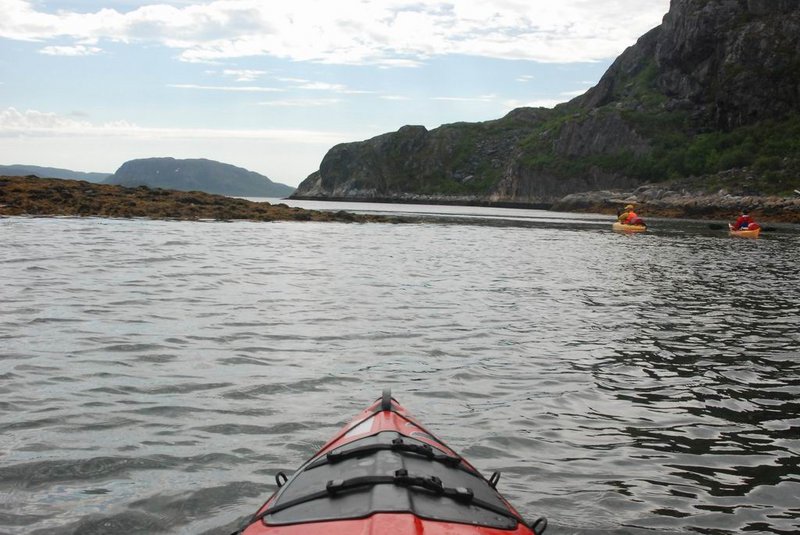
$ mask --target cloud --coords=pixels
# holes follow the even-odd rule
[[[344,92],[347,87],[341,84],[336,84],[321,82],[305,82],[298,85],[294,87],[298,89],[319,91],[323,91]]]
[[[259,104],[264,106],[285,107],[322,107],[337,104],[342,100],[334,98],[306,99],[298,98],[296,99],[289,99],[268,101],[260,102]]]
[[[256,86],[213,86],[193,84],[167,84],[167,87],[182,89],[214,91],[245,92],[280,92],[284,91],[283,89],[270,87]]]
[[[617,0],[613,2],[589,2],[585,0],[460,0],[456,2],[441,0],[338,0],[304,0],[265,2],[258,0],[221,0],[168,3],[162,0],[127,11],[105,8],[93,12],[45,11],[40,2],[21,0],[0,0],[0,38],[45,42],[72,38],[77,43],[102,42],[159,44],[176,50],[183,61],[213,62],[242,57],[270,56],[294,60],[341,64],[369,64],[387,67],[414,67],[434,56],[454,54],[547,62],[579,62],[605,60],[616,56],[646,31],[656,25],[669,7],[669,0]]]
[[[496,95],[481,95],[483,96],[467,97],[430,97],[434,100],[444,101],[463,102],[492,102],[496,99]]]
[[[75,45],[73,46],[47,46],[41,49],[40,53],[47,55],[60,56],[86,56],[98,54],[103,51],[99,47],[80,45]]]
[[[102,139],[111,137],[118,138],[145,139],[150,141],[159,139],[168,140],[182,139],[186,140],[221,139],[260,140],[316,144],[333,144],[338,143],[352,135],[341,132],[317,131],[298,129],[217,129],[195,128],[163,128],[143,127],[127,121],[115,121],[96,124],[83,119],[35,110],[20,111],[12,107],[0,111],[0,138],[21,137],[81,137]]]
[[[240,82],[251,82],[265,75],[266,71],[259,70],[239,69],[224,69],[221,74],[226,77],[231,77]]]

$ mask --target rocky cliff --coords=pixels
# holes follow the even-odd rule
[[[294,197],[482,202],[551,203],[571,193],[607,189],[631,189],[645,183],[696,177],[695,188],[745,188],[751,193],[784,194],[800,187],[800,4],[794,0],[673,0],[662,24],[644,35],[615,61],[596,86],[583,95],[554,109],[518,109],[493,122],[448,124],[430,131],[414,125],[366,141],[336,145],[326,154],[318,170],[299,186]],[[731,169],[743,170],[747,180],[728,183],[721,179]]]
[[[699,126],[729,129],[769,118],[781,118],[786,114],[798,111],[800,94],[800,4],[797,0],[672,0],[671,8],[660,26],[643,36],[635,45],[624,52],[603,76],[599,84],[574,101],[585,109],[598,108],[611,103],[633,104],[641,94],[642,88],[636,79],[645,73],[650,79],[647,89],[666,100],[660,103],[666,110],[691,110]]]
[[[285,185],[273,182],[263,175],[232,165],[205,159],[148,158],[128,161],[104,182],[108,184],[128,186],[144,186],[185,191],[200,191],[215,194],[244,197],[274,197],[281,198],[290,195],[295,189]]]

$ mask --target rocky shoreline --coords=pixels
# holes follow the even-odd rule
[[[71,180],[39,178],[34,176],[20,177],[0,176],[0,216],[63,216],[141,218],[176,220],[326,221],[343,222],[402,222],[409,218],[302,209],[280,204],[253,201],[194,191],[190,192],[149,188],[145,186],[135,188]],[[756,219],[763,222],[800,224],[800,195],[791,198],[732,194],[722,191],[713,194],[701,193],[659,185],[646,185],[633,190],[606,190],[571,194],[552,204],[486,200],[475,197],[406,196],[389,198],[357,197],[335,198],[293,195],[292,199],[352,202],[481,206],[509,208],[538,209],[568,212],[615,214],[624,204],[635,203],[639,214],[644,218],[655,217],[720,220],[732,220],[742,208],[747,208]]]
[[[364,203],[397,204],[440,205],[451,206],[476,206],[506,208],[534,209],[547,210],[552,207],[553,203],[537,203],[487,200],[472,196],[447,196],[404,194],[395,196],[380,196],[358,195],[338,197],[334,196],[294,195],[289,198],[293,200],[327,201],[334,202],[357,202]]]
[[[353,214],[345,211],[329,212],[290,207],[284,204],[271,204],[267,202],[258,202],[195,191],[187,192],[145,187],[127,187],[72,180],[43,178],[32,176],[20,177],[0,176],[0,216],[65,216],[162,219],[171,220],[242,220],[265,221],[321,221],[344,222],[396,222],[397,218]]]
[[[748,195],[735,195],[722,191],[715,193],[699,193],[648,185],[629,191],[611,190],[580,193],[568,195],[552,206],[553,210],[559,211],[615,214],[624,204],[635,203],[638,214],[645,218],[649,216],[658,217],[721,220],[730,220],[735,218],[742,209],[747,209],[754,218],[764,222],[800,224],[800,196],[790,197]]]

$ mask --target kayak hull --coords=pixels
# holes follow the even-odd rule
[[[242,535],[307,535],[320,533],[334,535],[541,535],[547,523],[541,518],[530,527],[496,489],[499,473],[486,480],[474,467],[426,429],[389,395],[385,395],[359,414],[290,477],[276,476],[279,488],[238,533]]]
[[[738,230],[734,230],[730,224],[729,227],[729,234],[734,237],[753,238],[758,238],[760,234],[761,228],[750,229]]]
[[[521,528],[512,531],[442,522],[433,522],[421,519],[411,514],[393,514],[377,513],[362,519],[310,523],[285,526],[270,526],[264,525],[257,527],[252,526],[241,533],[245,535],[257,534],[280,535],[391,535],[528,535],[534,532],[529,529]]]
[[[647,228],[645,225],[629,225],[617,222],[612,224],[612,229],[615,231],[622,232],[637,233],[646,232]]]

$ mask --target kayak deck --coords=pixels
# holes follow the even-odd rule
[[[296,535],[310,533],[342,534],[511,535],[539,535],[547,524],[543,518],[531,529],[495,488],[499,473],[487,480],[476,469],[421,426],[392,398],[386,395],[366,409],[289,478],[280,474],[276,479],[280,488],[259,510],[241,534]]]

